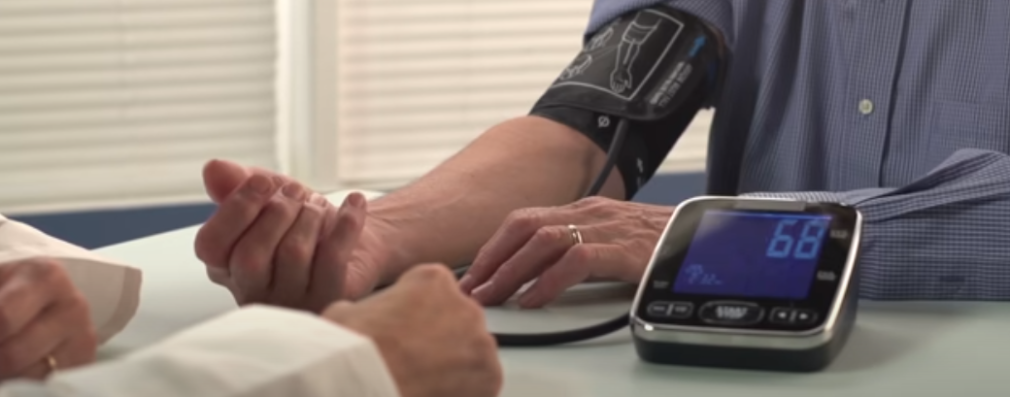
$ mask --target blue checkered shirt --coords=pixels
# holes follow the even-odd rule
[[[866,219],[862,261],[862,298],[897,300],[1010,300],[1010,156],[1010,54],[1010,0],[945,1],[877,0],[667,0],[667,4],[700,17],[722,32],[732,53],[725,85],[713,102],[716,112],[710,138],[707,171],[708,191],[713,194],[748,194],[795,197],[849,203],[860,209]],[[622,12],[662,3],[656,0],[597,0],[588,29],[590,34]]]

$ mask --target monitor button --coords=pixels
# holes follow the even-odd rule
[[[780,307],[772,310],[769,318],[769,322],[776,324],[791,325],[795,323],[796,315],[797,311],[795,310],[797,309]]]
[[[659,301],[653,302],[646,308],[649,315],[658,318],[687,319],[693,314],[693,304],[690,302],[672,302]]]
[[[746,302],[710,302],[703,306],[699,313],[700,318],[708,323],[742,326],[751,325],[761,321],[764,313],[763,309],[757,304]]]
[[[647,308],[647,312],[650,316],[659,317],[667,317],[671,311],[673,307],[673,303],[671,302],[658,301],[650,303]]]
[[[796,311],[795,319],[795,323],[799,325],[809,325],[814,324],[818,321],[818,317],[817,312],[812,310],[800,309]]]
[[[669,317],[677,319],[686,319],[692,316],[694,307],[693,303],[689,302],[674,302],[670,311]]]
[[[779,307],[772,310],[768,320],[770,323],[784,325],[811,325],[816,323],[818,319],[818,315],[816,311],[806,309],[802,309],[782,307]]]

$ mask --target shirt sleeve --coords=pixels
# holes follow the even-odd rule
[[[971,149],[958,151],[927,175],[905,186],[894,188],[878,188],[845,192],[756,193],[747,196],[793,198],[811,201],[841,202],[852,205],[862,212],[864,219],[861,260],[861,296],[867,299],[892,300],[1010,300],[1010,156],[999,152]]]
[[[730,0],[596,0],[593,6],[589,24],[586,30],[587,37],[619,16],[630,11],[637,10],[661,4],[665,4],[672,7],[693,15],[707,22],[721,33],[726,41],[728,47],[732,50],[734,41],[733,20],[733,8]]]
[[[44,383],[11,382],[0,385],[0,397],[58,396],[63,397],[185,397],[189,396],[250,397],[300,396],[305,397],[399,397],[399,391],[377,348],[368,338],[306,313],[262,306],[252,306],[225,315],[176,335],[158,344],[115,360],[55,374]]]
[[[32,226],[13,220],[7,219],[0,214],[0,264],[40,257],[50,258],[60,262],[63,266],[72,282],[88,303],[92,322],[100,342],[105,342],[124,329],[135,314],[139,304],[142,275],[139,269],[103,257],[91,251],[48,235]]]

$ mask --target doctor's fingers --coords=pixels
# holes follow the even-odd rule
[[[257,167],[243,165],[229,161],[216,159],[207,162],[203,169],[203,179],[206,192],[215,203],[220,203],[239,187],[253,174],[258,174],[269,178],[280,184],[297,183],[294,179],[276,172]]]
[[[88,335],[73,335],[67,339],[52,352],[44,358],[26,369],[14,378],[41,380],[53,374],[55,371],[71,369],[93,363],[96,358],[97,348],[97,344],[95,339]]]
[[[78,295],[62,266],[53,260],[43,259],[32,259],[0,266],[0,323],[0,344],[18,334],[44,311],[58,302],[72,300]]]
[[[316,195],[305,204],[301,208],[293,224],[288,229],[275,250],[273,260],[273,280],[268,301],[286,307],[297,307],[306,297],[314,260],[319,241],[323,223],[327,208],[331,207],[324,197]]]
[[[359,193],[354,193],[347,196],[339,208],[328,207],[322,228],[322,236],[316,252],[309,281],[312,311],[323,310],[327,305],[348,295],[344,289],[347,284],[348,276],[355,249],[365,226],[367,207],[367,200]]]
[[[275,254],[280,243],[300,215],[304,199],[310,194],[297,184],[291,183],[284,186],[266,204],[252,225],[248,227],[236,243],[229,259],[228,266],[234,286],[240,291],[239,304],[266,303],[272,281]]]
[[[233,194],[229,195],[219,206],[217,210],[199,230],[195,240],[195,252],[197,257],[208,266],[227,267],[234,246],[245,232],[256,220],[263,209],[281,186],[272,179],[262,175],[253,175]]]
[[[601,237],[598,228],[590,226],[579,228],[577,233],[566,225],[552,225],[539,228],[526,243],[511,256],[499,265],[494,262],[475,262],[474,266],[483,271],[490,268],[494,270],[483,283],[472,291],[472,298],[485,305],[499,305],[517,292],[523,285],[535,279],[551,266],[572,250],[578,248],[583,242],[596,241]]]
[[[7,379],[24,377],[39,378],[44,377],[49,371],[49,365],[53,364],[61,368],[73,367],[88,363],[94,360],[97,347],[97,339],[90,321],[87,303],[81,298],[50,306],[19,333],[0,344],[0,378]],[[50,356],[54,362],[50,363]]]

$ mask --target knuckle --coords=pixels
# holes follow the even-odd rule
[[[206,229],[201,229],[198,233],[194,243],[194,249],[196,257],[202,262],[208,265],[220,265],[220,259],[222,256],[217,248],[218,244],[213,243],[207,235]]]
[[[219,209],[217,213],[213,214],[204,224],[199,227],[193,243],[195,253],[198,259],[209,265],[223,265],[227,260],[228,251],[235,242],[233,237],[243,234],[240,225],[244,223],[235,219],[231,219]],[[223,207],[228,204],[222,204],[222,209]]]
[[[608,200],[599,196],[591,196],[579,200],[575,203],[579,206],[594,206],[599,205],[604,203]]]
[[[553,243],[561,241],[564,237],[564,233],[561,229],[554,227],[541,227],[534,233],[533,240],[538,243],[545,244]]]
[[[415,267],[412,272],[415,278],[422,281],[430,283],[439,282],[450,282],[454,281],[454,276],[447,266],[436,264],[423,264]]]
[[[61,265],[56,261],[48,259],[37,259],[26,262],[26,264],[28,273],[31,279],[34,281],[46,284],[57,283],[66,279],[66,275]]]
[[[540,213],[539,209],[533,208],[526,208],[522,209],[516,210],[509,215],[506,221],[506,227],[512,230],[526,230],[537,227],[540,217]]]
[[[260,249],[247,246],[238,248],[233,252],[229,262],[229,267],[239,267],[255,271],[265,268],[268,264],[269,259],[266,259],[266,255],[263,255]]]
[[[295,237],[289,237],[282,241],[277,249],[278,258],[282,258],[283,262],[291,262],[295,264],[306,264],[310,262],[314,252],[314,248],[308,242],[303,239]]]
[[[226,270],[216,267],[208,266],[206,268],[206,272],[209,279],[214,283],[223,286],[228,286],[230,283],[230,274]]]
[[[577,208],[582,210],[600,214],[612,214],[619,208],[615,204],[622,202],[604,197],[596,196],[581,199]]]
[[[300,211],[301,203],[294,201],[277,200],[275,201],[271,201],[267,206],[267,211],[276,212],[278,218],[289,220],[296,218]]]

